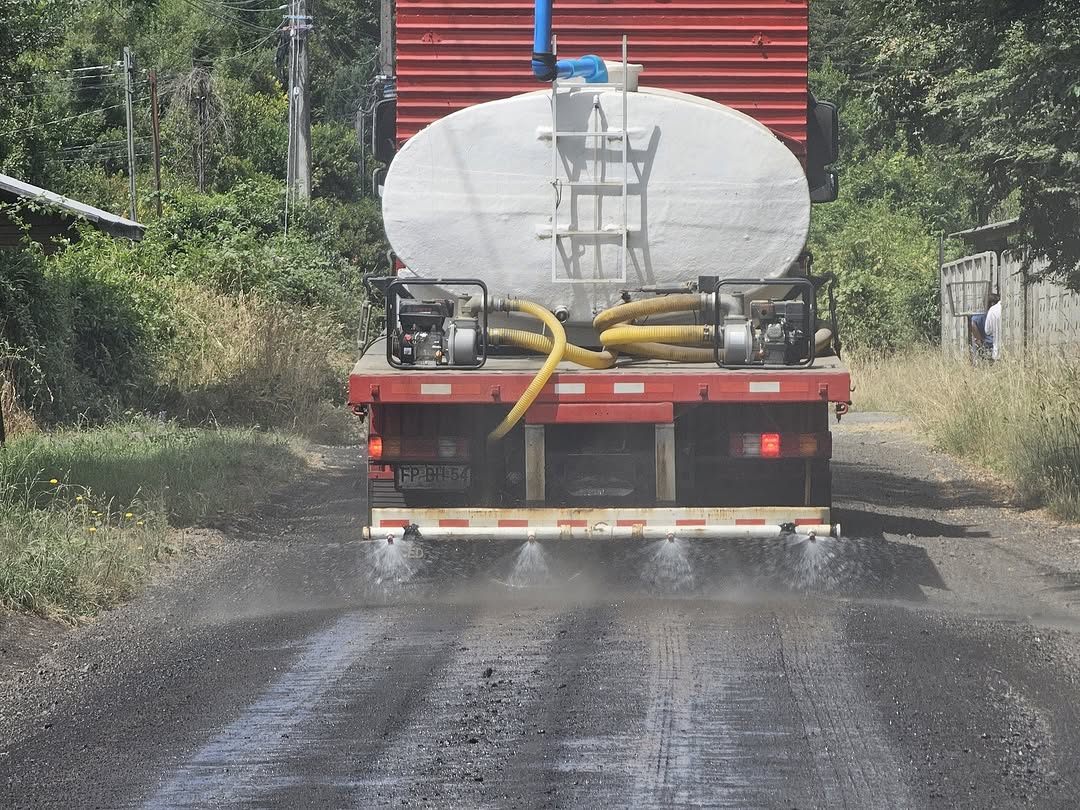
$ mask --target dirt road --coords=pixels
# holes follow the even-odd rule
[[[972,483],[961,468],[924,448],[889,416],[852,415],[836,433],[836,491],[848,540],[826,543],[796,578],[807,590],[753,587],[713,549],[687,548],[672,558],[653,558],[654,549],[591,549],[573,556],[557,548],[482,554],[471,547],[424,548],[424,556],[375,557],[371,546],[358,543],[355,474],[348,451],[327,451],[323,470],[269,513],[230,529],[231,541],[209,559],[187,565],[132,604],[68,635],[37,663],[0,683],[0,803],[17,807],[731,807],[740,808],[1077,807],[1080,803],[1079,533],[999,505],[992,488]],[[505,588],[547,565],[549,588]],[[409,584],[397,584],[395,564],[416,570]]]

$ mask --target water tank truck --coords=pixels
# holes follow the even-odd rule
[[[807,5],[797,0],[763,0],[752,7],[719,0],[568,5],[559,18],[560,42],[553,36],[551,0],[497,4],[416,0],[397,7],[395,81],[386,81],[388,106],[375,118],[375,147],[394,147],[381,185],[385,229],[400,268],[380,285],[387,324],[350,373],[349,402],[368,424],[366,537],[382,543],[404,538],[490,540],[801,538],[838,534],[831,510],[829,416],[846,412],[851,389],[828,301],[834,279],[815,275],[806,244],[812,202],[835,199],[836,107],[814,99],[807,89]],[[558,47],[601,53],[563,59]],[[522,31],[533,32],[532,55],[526,59]]]

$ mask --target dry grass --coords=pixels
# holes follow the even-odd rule
[[[1012,483],[1027,502],[1044,505],[1064,519],[1080,520],[1080,362],[1063,358],[1015,359],[976,368],[961,359],[944,358],[939,350],[925,350],[902,356],[879,358],[862,357],[852,362],[856,407],[865,410],[887,410],[905,412],[941,449],[989,468]]]
[[[10,438],[36,430],[36,424],[32,416],[21,404],[15,395],[15,390],[8,373],[0,369],[0,416],[3,420],[6,436]]]
[[[177,297],[180,349],[164,360],[159,374],[162,386],[174,393],[178,415],[187,420],[239,423],[286,430],[322,443],[347,443],[354,440],[355,420],[344,406],[344,386],[349,366],[348,355],[341,350],[342,338],[339,327],[329,315],[316,309],[285,309],[255,298],[238,299],[214,295],[193,287]]]

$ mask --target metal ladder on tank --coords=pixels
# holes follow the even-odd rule
[[[552,187],[554,191],[551,218],[551,251],[552,281],[559,283],[597,283],[626,281],[629,233],[629,206],[628,193],[630,166],[629,155],[628,98],[628,43],[625,34],[622,38],[622,59],[623,71],[621,83],[585,85],[569,85],[566,92],[584,92],[591,89],[617,89],[621,92],[622,114],[622,128],[616,130],[593,128],[583,131],[560,131],[558,125],[557,102],[560,89],[558,78],[552,82],[551,115]],[[560,275],[560,240],[590,237],[597,240],[594,244],[594,267],[597,274],[602,267],[601,257],[602,239],[620,238],[619,277],[574,278]],[[593,141],[593,175],[591,180],[574,180],[562,174],[559,147],[559,138],[584,138]],[[595,191],[593,219],[594,229],[575,229],[569,222],[564,230],[559,227],[558,213],[566,187],[574,194],[574,189],[591,189]],[[620,226],[604,228],[600,220],[602,200],[613,198],[602,195],[605,188],[619,188],[621,201]],[[622,170],[619,180],[607,180],[606,168],[609,164],[602,156],[608,152],[607,141],[621,141]],[[600,125],[599,105],[595,102],[590,121]],[[553,36],[552,51],[557,55],[557,41]]]

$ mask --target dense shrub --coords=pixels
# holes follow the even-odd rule
[[[811,245],[817,272],[834,271],[839,279],[836,299],[839,323],[844,341],[851,347],[886,351],[934,340],[939,332],[939,324],[936,240],[927,234],[925,223],[913,214],[891,210],[884,202],[862,206],[839,206],[819,213]]]
[[[230,419],[307,431],[309,422],[324,430],[322,402],[338,398],[346,364],[336,358],[351,351],[362,297],[361,277],[383,254],[376,207],[322,198],[298,209],[287,237],[283,230],[283,186],[265,177],[242,182],[229,194],[198,195],[193,192],[169,195],[163,217],[149,225],[143,242],[131,243],[86,228],[77,242],[48,257],[33,245],[0,254],[0,336],[0,372],[15,382],[20,404],[48,422],[79,417],[102,419],[118,408],[165,409],[196,419]]]

